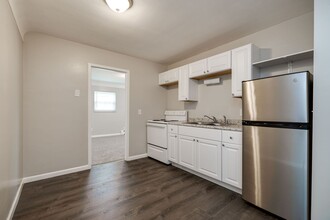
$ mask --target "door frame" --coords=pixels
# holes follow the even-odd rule
[[[125,78],[126,108],[125,132],[125,147],[124,160],[128,160],[129,156],[129,115],[130,87],[130,71],[125,69],[121,69],[113,67],[102,65],[90,63],[88,63],[88,166],[92,168],[92,146],[91,142],[92,136],[92,128],[91,130],[92,122],[92,93],[91,95],[92,89],[92,68],[100,68],[104,69],[117,71],[125,74]]]

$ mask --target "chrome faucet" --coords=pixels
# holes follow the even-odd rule
[[[215,116],[211,116],[205,115],[203,116],[211,120],[215,123],[218,123],[218,121]]]
[[[224,124],[228,124],[227,118],[224,114],[223,116],[224,120],[223,118]]]

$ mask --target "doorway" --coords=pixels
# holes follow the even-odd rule
[[[128,155],[128,136],[129,126],[128,109],[129,101],[129,71],[121,69],[115,68],[92,64],[89,65],[88,112],[88,129],[89,127],[88,138],[89,156],[88,158],[90,166],[112,162],[127,159]]]

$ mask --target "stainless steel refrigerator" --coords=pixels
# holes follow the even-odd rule
[[[251,203],[283,218],[293,220],[297,219],[302,220],[310,218],[310,183],[312,110],[312,75],[308,72],[293,73],[243,82],[243,93],[242,97],[243,103],[243,187],[242,189],[243,199]]]

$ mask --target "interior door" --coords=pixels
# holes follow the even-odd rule
[[[309,130],[289,129],[265,127],[247,126],[243,126],[243,198],[248,201],[258,206],[282,217],[288,219],[307,219],[308,215],[309,187]]]

